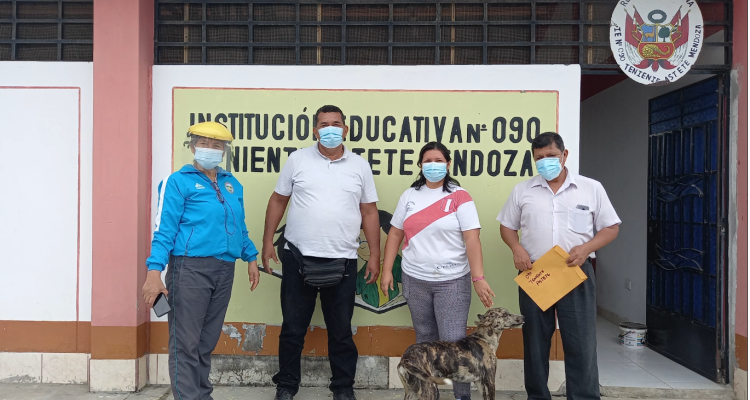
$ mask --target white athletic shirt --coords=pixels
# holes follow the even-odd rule
[[[469,264],[462,232],[480,228],[479,217],[474,203],[467,191],[460,187],[454,186],[451,193],[444,192],[442,188],[432,189],[424,186],[418,190],[410,188],[403,193],[391,221],[391,225],[405,232],[402,254],[402,269],[408,276],[427,281],[445,281],[459,278],[470,272]]]

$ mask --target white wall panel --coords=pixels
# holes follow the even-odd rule
[[[0,193],[0,281],[4,286],[0,293],[0,320],[59,321],[89,321],[91,312],[91,229],[93,68],[91,63],[66,63],[0,62],[0,147],[7,181]]]

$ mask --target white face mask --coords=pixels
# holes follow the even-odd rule
[[[196,147],[195,150],[196,150],[194,160],[202,167],[207,170],[213,169],[217,167],[221,162],[223,158],[224,151],[215,149],[204,148],[200,148]]]

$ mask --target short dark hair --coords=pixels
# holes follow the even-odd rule
[[[340,114],[343,122],[345,123],[346,118],[343,112],[339,107],[332,105],[324,105],[317,110],[315,115],[314,124],[317,125],[317,123],[318,117],[320,113],[329,113],[336,112]]]
[[[542,149],[554,144],[561,152],[565,151],[564,143],[562,137],[558,133],[552,132],[546,132],[539,135],[533,139],[532,144],[532,151],[538,149]]]

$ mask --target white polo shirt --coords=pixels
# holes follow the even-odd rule
[[[540,174],[515,186],[497,218],[501,225],[513,230],[521,230],[521,244],[528,253],[533,263],[557,244],[568,252],[574,247],[590,241],[599,230],[621,223],[601,183],[592,179],[571,173],[566,169],[567,177],[557,193],[553,193],[547,182]],[[590,257],[594,258],[596,253],[591,253]]]
[[[352,153],[344,146],[344,154],[340,159],[333,161],[321,154],[316,143],[312,146],[297,150],[291,154],[282,169],[274,192],[284,196],[291,196],[284,235],[287,240],[299,248],[303,255],[315,257],[357,259],[358,240],[362,221],[360,209],[360,203],[373,203],[378,201],[374,180],[369,163],[358,155]]]

